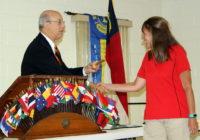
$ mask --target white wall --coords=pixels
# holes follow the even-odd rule
[[[81,13],[88,13],[100,15],[107,15],[108,0],[14,0],[1,0],[0,3],[0,73],[0,94],[1,96],[11,84],[20,74],[20,67],[24,52],[27,46],[38,33],[38,18],[41,12],[46,9],[54,9],[59,11],[62,13],[65,11],[69,11]],[[117,17],[133,21],[133,26],[130,30],[130,47],[131,69],[130,79],[134,79],[141,62],[145,50],[141,44],[141,33],[140,29],[144,20],[151,16],[164,16],[171,24],[172,30],[175,36],[183,45],[186,49],[191,63],[194,92],[196,97],[198,114],[200,113],[199,102],[200,102],[198,93],[200,89],[198,85],[200,82],[200,74],[198,73],[200,70],[200,66],[198,63],[198,54],[200,51],[200,38],[199,34],[200,30],[200,16],[198,10],[200,4],[200,0],[149,0],[114,0],[114,6]],[[76,66],[76,49],[75,26],[73,22],[71,22],[71,17],[63,14],[64,19],[66,22],[66,32],[60,47],[64,60],[68,66],[72,67]],[[130,106],[131,121],[135,123],[142,123],[144,106]],[[130,96],[129,100],[133,102],[145,101],[145,94],[137,93],[136,95]]]

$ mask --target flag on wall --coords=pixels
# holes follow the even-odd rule
[[[90,37],[90,50],[91,62],[96,61],[105,60],[106,40],[107,34],[107,23],[108,21],[106,17],[93,15],[89,15]],[[103,79],[104,77],[104,69],[105,71],[103,64],[102,64],[100,69],[97,72],[93,73],[92,74],[92,80],[94,83],[98,83],[104,81]]]
[[[125,76],[123,58],[121,44],[121,42],[119,30],[117,21],[114,10],[112,2],[112,0],[109,0],[108,15],[109,13],[109,22],[107,25],[107,39],[106,56],[106,60],[109,66],[111,74],[112,83],[125,83]],[[128,107],[127,98],[127,94],[123,93],[117,92],[117,96],[119,97],[120,102],[121,102],[126,113],[128,114]]]

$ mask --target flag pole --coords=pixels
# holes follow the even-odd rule
[[[73,16],[78,15],[86,15],[84,16],[90,15],[95,16],[99,16],[101,15],[96,15],[85,13],[78,13],[69,11],[65,11],[63,12],[67,15]],[[106,16],[100,16],[103,17],[108,17]]]
[[[70,15],[84,15],[80,13],[76,13],[68,11],[64,11],[65,14]]]
[[[80,15],[84,15],[85,16],[89,15],[96,16],[100,16],[100,15],[96,15],[85,13],[79,13],[68,11],[64,11],[64,14],[71,16]],[[128,22],[128,19],[125,19],[117,18],[117,20],[127,20]],[[102,16],[101,14],[102,17],[109,17],[106,15],[107,16]]]

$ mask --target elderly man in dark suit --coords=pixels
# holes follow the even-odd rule
[[[90,73],[96,72],[99,68],[99,64],[98,62],[94,68],[94,63],[89,63],[86,67],[69,68],[66,66],[62,60],[60,53],[56,46],[56,41],[62,38],[65,28],[64,22],[62,17],[60,13],[56,11],[50,10],[45,10],[47,11],[42,12],[39,19],[39,28],[40,32],[37,36],[30,44],[25,52],[21,67],[21,75],[41,74],[52,75],[77,75],[81,76],[86,75]]]

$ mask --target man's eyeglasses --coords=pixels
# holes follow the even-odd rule
[[[59,24],[59,25],[64,24],[65,24],[65,21],[59,20],[55,21],[57,20],[49,20],[46,22],[55,22]]]

